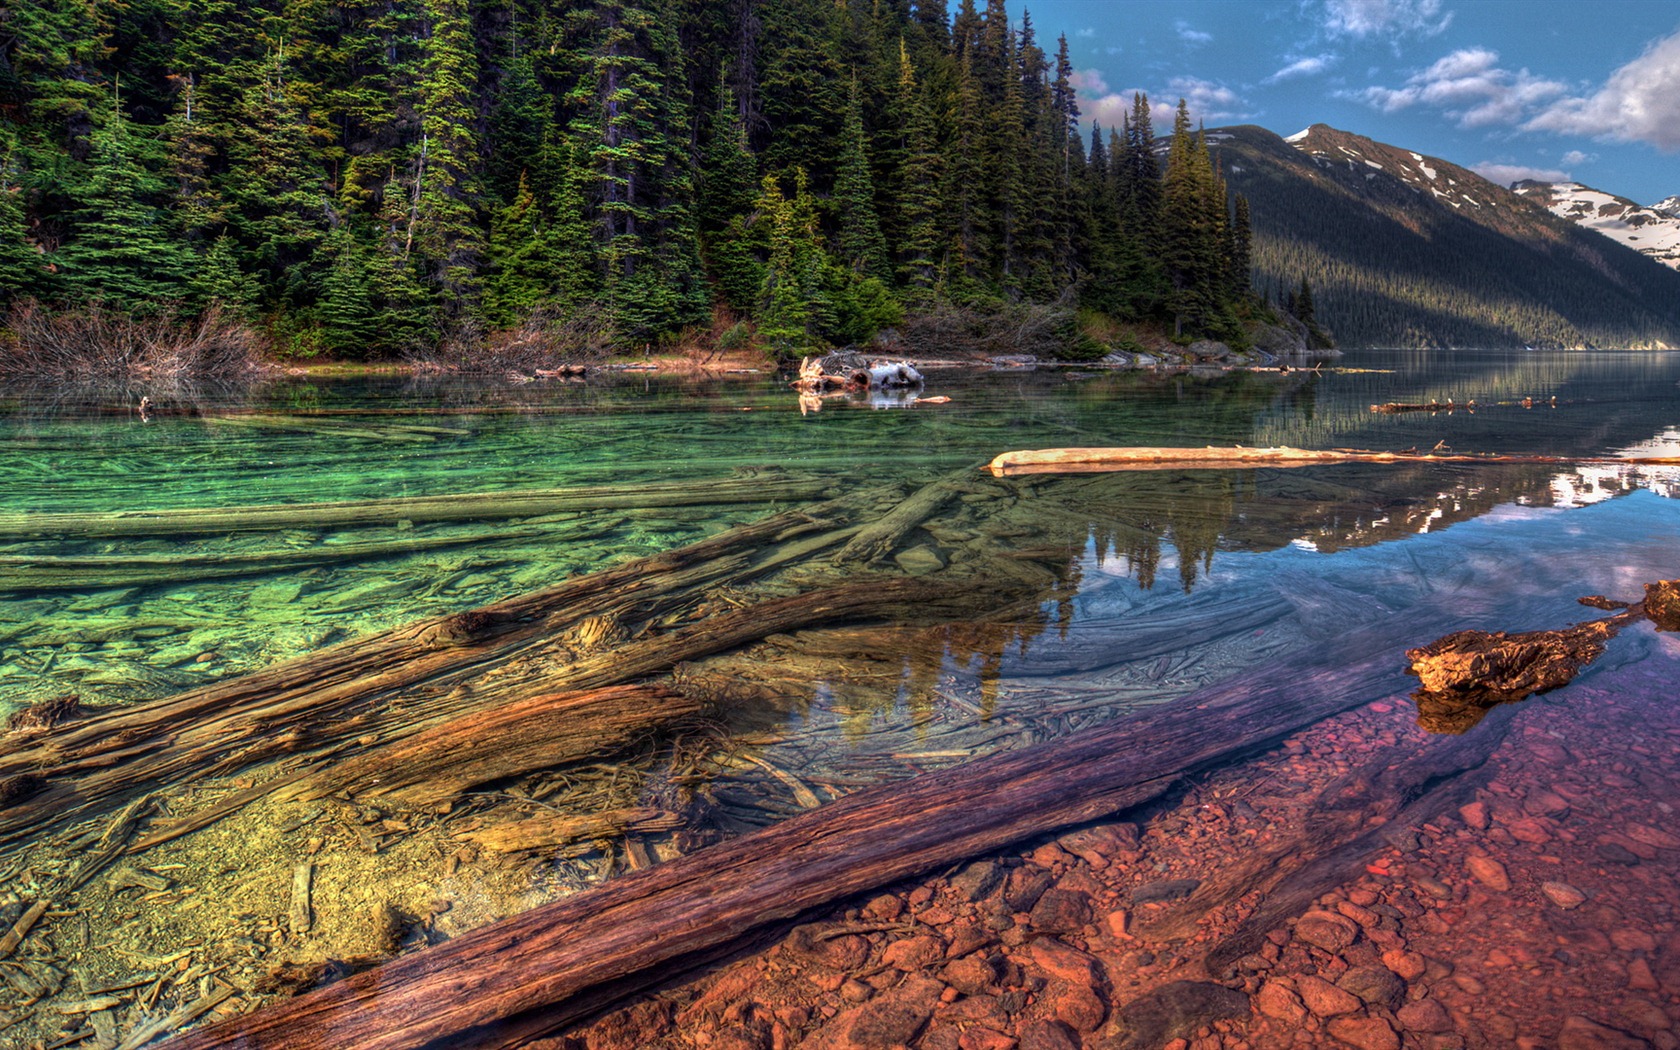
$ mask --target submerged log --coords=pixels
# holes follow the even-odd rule
[[[1239,447],[1089,447],[1011,451],[996,456],[988,468],[998,477],[1048,473],[1092,473],[1112,471],[1242,468],[1281,468],[1350,463],[1424,463],[1544,464],[1564,467],[1583,464],[1680,466],[1680,457],[1571,457],[1456,454],[1448,453],[1417,454],[1355,450],[1306,450],[1287,447],[1253,448]]]
[[[703,705],[672,689],[652,684],[539,695],[453,719],[384,746],[375,745],[358,755],[336,763],[277,793],[283,799],[314,799],[341,792],[384,798],[417,808],[451,800],[474,787],[617,752],[638,737],[668,723],[699,714]]]
[[[859,561],[867,563],[885,557],[895,549],[903,537],[929,519],[955,497],[973,489],[975,474],[972,468],[965,468],[924,485],[888,512],[862,527],[835,556],[835,562]]]
[[[0,537],[50,536],[59,539],[176,535],[216,535],[233,532],[293,528],[318,529],[360,525],[392,525],[400,521],[421,522],[501,520],[569,512],[805,501],[822,498],[834,488],[832,480],[772,473],[767,476],[728,477],[706,480],[406,497],[353,501],[212,508],[122,511],[98,514],[56,513],[0,514]]]
[[[1267,673],[1205,689],[1139,717],[852,795],[753,834],[619,878],[604,886],[477,930],[301,997],[172,1041],[169,1050],[262,1046],[270,1050],[301,1050],[331,1044],[374,1050],[419,1047],[481,1048],[522,1046],[586,1017],[766,924],[1056,829],[1108,815],[1160,795],[1182,776],[1274,741],[1306,725],[1392,690],[1401,681],[1393,657],[1396,625],[1389,623],[1346,636],[1338,646],[1277,663]]]

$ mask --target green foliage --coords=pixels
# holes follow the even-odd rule
[[[213,302],[263,326],[293,353],[358,357],[402,353],[450,331],[591,319],[636,345],[661,342],[726,305],[780,355],[864,341],[916,311],[963,305],[993,311],[1074,301],[1137,320],[1175,314],[1188,332],[1223,330],[1233,315],[1244,245],[1201,153],[1168,180],[1193,180],[1166,226],[1146,101],[1139,97],[1123,133],[1084,144],[1067,41],[1047,57],[1026,14],[1016,25],[1005,1],[943,2],[584,0],[559,5],[535,0],[140,0],[112,5],[45,0],[15,5],[4,15],[11,40],[0,67],[0,297],[32,295],[64,303],[93,298],[136,312],[173,300],[190,310]]]

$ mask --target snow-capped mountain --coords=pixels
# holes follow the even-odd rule
[[[1680,271],[1680,196],[1668,198],[1648,209],[1630,200],[1574,182],[1551,183],[1526,180],[1512,184],[1512,190],[1543,205],[1555,214],[1609,237]]]

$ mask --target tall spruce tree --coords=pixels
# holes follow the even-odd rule
[[[843,140],[834,194],[834,203],[839,213],[838,247],[841,261],[859,275],[884,279],[890,276],[886,243],[878,220],[873,177],[867,151],[858,91],[854,82],[849,99],[842,131]]]

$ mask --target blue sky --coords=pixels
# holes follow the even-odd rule
[[[1067,33],[1086,119],[1116,127],[1135,89],[1147,92],[1156,110],[1158,132],[1170,127],[1170,108],[1183,96],[1206,126],[1253,122],[1285,135],[1319,122],[1458,163],[1504,183],[1518,178],[1571,179],[1648,204],[1680,192],[1680,0],[1028,0],[1025,5],[1049,51],[1057,34]],[[1009,12],[1018,19],[1023,4],[1012,0]]]

